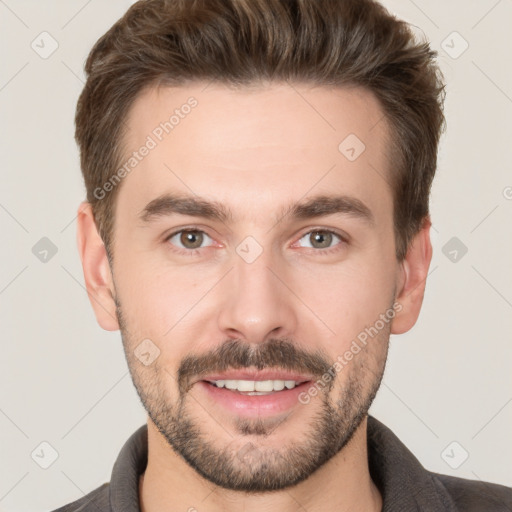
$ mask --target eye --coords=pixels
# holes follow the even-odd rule
[[[333,248],[332,243],[336,241],[337,238],[342,243],[346,242],[342,236],[337,234],[333,231],[322,229],[315,229],[303,235],[299,241],[299,242],[304,239],[310,244],[304,247],[309,247],[315,249],[329,249]]]
[[[171,234],[166,240],[181,249],[185,249],[190,251],[201,248],[204,241],[207,240],[213,241],[205,232],[197,229],[187,229],[185,230],[181,230]]]

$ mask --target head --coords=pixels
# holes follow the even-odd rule
[[[228,489],[259,491],[280,489],[301,482],[346,447],[366,415],[383,377],[390,335],[409,331],[419,315],[431,253],[429,234],[429,194],[436,167],[437,146],[443,123],[443,86],[428,43],[416,41],[405,23],[394,18],[378,3],[368,0],[147,0],[136,3],[94,46],[86,63],[87,81],[77,106],[76,129],[87,196],[78,216],[78,239],[87,287],[100,325],[109,330],[120,329],[132,379],[151,420],[175,451],[204,477]],[[241,412],[230,406],[211,382],[214,377],[233,370],[276,380],[287,372],[301,384],[278,407],[254,405]]]

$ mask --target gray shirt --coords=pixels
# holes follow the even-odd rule
[[[427,471],[392,431],[372,416],[368,416],[368,428],[367,432],[369,465],[371,477],[380,491],[383,499],[383,512],[512,512],[512,488],[490,483],[459,478],[435,473]],[[76,501],[52,512],[140,512],[138,491],[139,487],[139,477],[146,469],[148,452],[147,437],[147,425],[143,425],[131,435],[121,450],[113,468],[110,483],[106,483]]]

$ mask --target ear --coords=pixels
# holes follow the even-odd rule
[[[430,230],[431,224],[430,217],[426,217],[423,222],[422,227],[410,243],[405,259],[401,262],[397,282],[397,291],[396,302],[401,306],[396,308],[396,313],[392,323],[391,334],[401,334],[406,332],[412,328],[416,322],[418,318],[423,300],[427,276],[432,256],[432,247],[430,239]]]
[[[97,320],[102,328],[109,331],[114,331],[119,329],[114,298],[114,286],[110,267],[105,246],[97,230],[92,210],[91,203],[83,202],[79,205],[77,220],[77,243],[82,265],[87,292]]]

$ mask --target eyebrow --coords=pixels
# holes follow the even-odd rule
[[[229,208],[217,201],[210,201],[197,196],[170,194],[163,194],[148,203],[138,216],[146,224],[158,218],[178,214],[215,220],[225,223],[232,222],[234,217]],[[360,200],[354,197],[343,195],[318,195],[301,202],[292,203],[282,208],[276,219],[277,223],[284,217],[289,215],[294,220],[302,220],[337,214],[343,214],[363,221],[371,226],[375,226],[375,219],[371,210]]]

